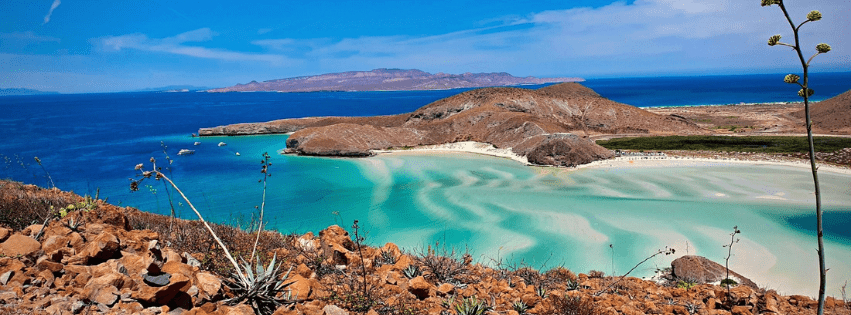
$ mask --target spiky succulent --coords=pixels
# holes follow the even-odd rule
[[[461,303],[455,305],[456,315],[481,315],[491,309],[487,304],[482,301],[477,300],[475,296],[471,296],[473,297],[466,298],[461,301]]]
[[[414,265],[409,265],[409,266],[404,269],[403,268],[403,273],[407,278],[411,279],[421,275],[421,272],[418,266]]]
[[[778,44],[781,38],[781,35],[777,34],[779,35],[774,35],[769,38],[768,43],[769,46],[774,46]]]
[[[566,282],[566,289],[569,291],[578,290],[580,285],[578,280],[577,279],[569,278]]]
[[[830,51],[831,51],[831,46],[825,43],[821,43],[816,46],[816,50],[820,53],[826,53]]]
[[[809,12],[807,16],[807,19],[810,21],[817,21],[822,19],[822,15],[818,10],[814,10],[810,12]]]
[[[812,89],[806,89],[808,90],[808,94],[807,97],[812,96],[814,94],[814,90]],[[798,95],[801,97],[805,97],[804,94],[804,89],[800,89],[802,90],[799,90]]]
[[[784,82],[786,83],[793,84],[798,82],[800,78],[800,76],[793,74],[789,74],[784,78]]]
[[[513,310],[517,312],[517,313],[521,315],[526,314],[529,309],[528,305],[521,301],[517,301],[512,304],[512,306]]]
[[[286,282],[292,267],[282,276],[280,265],[276,265],[276,254],[265,269],[259,261],[253,269],[247,262],[243,261],[243,270],[246,278],[242,278],[235,274],[236,280],[226,279],[225,282],[235,297],[223,301],[231,306],[245,301],[249,304],[257,315],[266,315],[274,313],[279,306],[292,303],[290,291],[286,288],[294,282]]]

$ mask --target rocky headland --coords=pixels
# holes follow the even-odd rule
[[[277,133],[293,133],[287,141],[287,152],[306,155],[329,156],[368,156],[379,150],[472,141],[490,144],[497,148],[508,149],[532,163],[542,165],[573,166],[611,157],[613,153],[589,140],[593,135],[608,134],[680,135],[703,134],[707,131],[686,119],[672,115],[659,115],[628,105],[612,101],[577,83],[563,83],[534,90],[519,88],[487,88],[472,90],[431,103],[411,113],[390,116],[368,117],[327,117],[278,120],[264,123],[239,124],[199,129],[199,136],[272,134]]]
[[[276,279],[288,284],[280,298],[284,302],[268,314],[289,315],[407,314],[414,315],[462,314],[463,304],[475,300],[486,307],[480,314],[816,314],[816,300],[800,295],[787,296],[760,287],[744,276],[731,271],[738,284],[728,289],[717,284],[726,274],[726,268],[701,256],[682,256],[674,261],[658,282],[592,271],[577,274],[563,267],[542,271],[515,264],[484,265],[464,255],[436,246],[411,252],[388,243],[380,247],[367,246],[340,226],[332,226],[317,233],[282,235],[273,231],[265,231],[258,247],[263,264],[275,256],[282,271]],[[250,304],[227,302],[236,294],[228,283],[235,274],[200,222],[183,220],[117,207],[100,200],[81,197],[70,193],[0,180],[0,314],[255,314]],[[214,223],[213,227],[233,253],[247,260],[256,234]],[[851,314],[848,301],[827,297],[825,314]],[[29,225],[21,220],[39,216],[53,218],[46,223]]]
[[[207,90],[207,92],[255,92],[259,91],[272,92],[356,91],[392,91],[415,90],[438,90],[449,89],[539,84],[563,82],[576,82],[585,81],[581,78],[551,78],[515,77],[507,73],[475,73],[453,74],[440,73],[434,74],[414,69],[376,69],[371,71],[355,71],[280,79],[258,82],[254,81],[229,87]]]

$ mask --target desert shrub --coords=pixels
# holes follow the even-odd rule
[[[72,193],[62,192],[49,189],[45,189],[32,185],[25,185],[21,183],[4,180],[0,180],[0,226],[6,226],[14,230],[21,230],[32,224],[41,224],[47,219],[55,215],[57,209],[82,201],[82,198]]]
[[[469,272],[464,264],[458,257],[458,253],[454,249],[447,249],[444,245],[442,248],[438,242],[433,249],[430,245],[425,253],[420,253],[416,255],[416,262],[425,269],[424,275],[436,282],[441,283],[450,283],[457,286],[464,285],[464,277]]]
[[[605,277],[605,273],[601,271],[595,270],[590,270],[588,274],[589,278],[601,278]]]
[[[590,298],[575,297],[569,296],[552,295],[549,298],[551,302],[552,308],[547,314],[562,315],[593,315],[597,314],[594,306]]]
[[[730,287],[738,285],[738,282],[730,278],[725,278],[727,279],[723,279],[720,283],[722,287]]]

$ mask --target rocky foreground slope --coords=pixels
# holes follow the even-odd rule
[[[683,118],[659,115],[628,105],[612,101],[577,83],[563,83],[534,90],[518,88],[486,88],[469,91],[431,103],[411,113],[391,116],[369,117],[341,117],[286,119],[264,123],[240,124],[200,129],[200,136],[261,134],[294,132],[287,141],[288,152],[308,155],[335,156],[368,156],[375,150],[470,141],[488,143],[500,148],[509,148],[517,155],[527,157],[530,163],[544,165],[573,166],[611,157],[613,153],[588,140],[587,136],[603,134],[646,134],[669,135],[704,134],[705,130]]]
[[[259,245],[264,264],[275,254],[282,270],[291,270],[286,280],[289,296],[277,295],[286,302],[272,312],[279,315],[336,315],[359,314],[382,315],[394,314],[425,315],[462,314],[457,307],[474,298],[488,307],[485,314],[815,314],[816,302],[804,295],[783,296],[772,290],[758,289],[756,284],[733,272],[740,284],[729,290],[706,282],[716,282],[724,276],[723,267],[702,257],[684,256],[674,261],[668,282],[659,283],[628,277],[611,277],[598,271],[576,274],[563,267],[541,272],[519,265],[502,265],[492,268],[473,262],[470,258],[436,246],[413,253],[402,250],[390,242],[379,248],[361,245],[343,228],[332,226],[316,234],[284,236],[273,232],[264,233],[261,244],[278,239],[278,246]],[[6,214],[31,215],[21,210],[48,211],[47,204],[65,208],[70,204],[84,205],[83,210],[72,210],[45,225],[37,224],[21,228],[7,228],[17,222],[14,217],[2,217],[0,230],[0,314],[254,314],[251,306],[243,303],[229,304],[227,300],[235,295],[225,280],[232,274],[221,254],[197,221],[171,220],[166,217],[113,206],[98,200],[87,200],[73,194],[0,180],[0,209]],[[223,226],[213,225],[232,252],[247,260],[255,237],[239,230],[222,231]],[[848,302],[827,297],[826,314],[851,314]],[[187,242],[201,245],[185,253]],[[233,243],[239,237],[251,241],[245,244]]]
[[[377,69],[370,71],[355,71],[272,80],[260,82],[253,81],[246,84],[238,84],[234,86],[208,90],[208,92],[243,92],[264,91],[287,92],[340,91],[391,91],[414,90],[427,90],[503,86],[529,84],[540,84],[562,82],[578,82],[584,80],[580,78],[553,78],[515,77],[507,73],[479,73],[449,74],[441,73],[433,74],[414,69],[407,70],[399,69]]]

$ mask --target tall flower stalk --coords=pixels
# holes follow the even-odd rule
[[[808,76],[810,64],[816,56],[829,52],[831,48],[828,44],[822,43],[816,46],[816,53],[808,59],[805,58],[800,45],[799,34],[801,27],[807,23],[822,20],[822,14],[815,10],[808,13],[805,21],[797,25],[793,22],[782,0],[762,0],[761,5],[766,6],[779,5],[794,34],[794,45],[781,42],[781,35],[771,36],[768,41],[769,46],[781,45],[793,48],[797,54],[803,70],[803,78],[794,74],[788,74],[783,81],[790,84],[797,84],[801,88],[798,95],[804,99],[806,125],[809,148],[809,156],[815,189],[819,267],[820,279],[818,302],[818,315],[823,315],[824,311],[826,280],[826,271],[823,234],[821,200],[820,187],[818,177],[812,130],[812,122],[810,113],[809,98],[815,93],[809,86]]]

